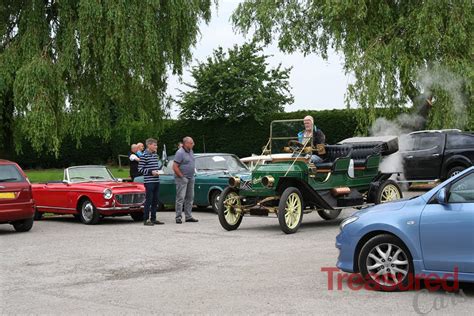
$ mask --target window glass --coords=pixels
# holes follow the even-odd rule
[[[68,169],[69,175],[69,181],[72,182],[99,181],[116,181],[106,167],[98,167],[73,167]]]
[[[215,155],[213,156],[209,156],[197,157],[195,163],[196,168],[198,172],[220,171],[220,170],[233,172],[244,171],[248,170],[246,166],[237,158],[235,156],[227,155]]]
[[[424,150],[431,149],[439,147],[439,140],[441,135],[425,135],[421,137],[420,136],[419,142],[415,145],[416,150]]]
[[[450,148],[463,148],[467,146],[474,146],[474,135],[453,134],[448,134],[447,139],[447,147]]]
[[[23,176],[20,173],[16,167],[17,166],[11,165],[0,165],[0,183],[3,182],[23,182],[24,180]]]
[[[448,201],[452,203],[474,202],[474,173],[472,173],[466,176],[459,180],[451,186],[449,197]]]
[[[174,173],[173,169],[173,165],[174,161],[173,160],[169,160],[167,164],[167,166],[163,166],[163,170],[162,168],[164,174],[169,175],[173,175]]]

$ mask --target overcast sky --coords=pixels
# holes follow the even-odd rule
[[[270,64],[275,66],[281,63],[283,67],[293,67],[290,78],[291,91],[294,97],[294,103],[285,107],[285,111],[333,109],[345,108],[344,101],[345,91],[350,79],[344,74],[342,57],[334,52],[329,52],[329,58],[327,62],[315,54],[304,57],[301,53],[289,54],[284,54],[280,52],[275,44],[264,49],[265,55],[274,55],[268,59]],[[211,22],[207,25],[203,23],[200,28],[201,37],[193,51],[193,61],[191,65],[196,64],[196,60],[202,61],[212,54],[213,50],[221,45],[224,49],[230,48],[235,44],[241,44],[245,42],[246,38],[234,32],[230,20],[230,16],[240,1],[236,0],[221,0],[217,9],[213,7]],[[175,97],[179,93],[178,89],[187,90],[178,76],[171,76],[168,85],[168,93]],[[184,82],[193,82],[187,67],[181,79]],[[172,108],[171,117],[177,118],[180,109]]]

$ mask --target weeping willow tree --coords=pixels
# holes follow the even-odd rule
[[[105,0],[9,0],[0,3],[0,145],[5,153],[14,138],[15,149],[20,150],[24,142],[30,142],[34,150],[58,152],[62,140],[67,135],[79,142],[82,137],[93,135],[108,139],[115,128],[123,130],[130,136],[130,123],[136,121],[153,124],[158,127],[166,109],[165,95],[167,72],[180,73],[191,57],[190,49],[196,42],[201,21],[209,22],[211,12],[211,0],[129,0],[125,1]]]
[[[433,105],[429,115],[429,126],[436,128],[449,127],[474,128],[474,112],[471,108],[474,103],[474,2],[470,0],[448,1],[429,0],[421,1],[395,1],[363,0],[347,1],[305,0],[268,1],[248,0],[240,4],[231,18],[236,28],[244,33],[253,32],[255,40],[267,44],[277,40],[279,48],[286,52],[300,51],[306,54],[316,53],[327,59],[329,47],[344,55],[344,70],[354,75],[355,79],[348,87],[346,98],[347,105],[354,103],[365,109],[359,119],[361,131],[365,131],[375,120],[375,107],[387,107],[389,112],[397,113],[404,107]]]

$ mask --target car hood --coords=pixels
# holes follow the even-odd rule
[[[81,188],[95,190],[103,190],[107,188],[111,189],[115,192],[136,191],[134,190],[140,191],[144,191],[144,186],[142,183],[126,182],[115,182],[112,181],[108,182],[89,182],[77,183],[71,184],[71,187],[76,188]]]
[[[238,177],[243,180],[246,181],[251,179],[251,172],[249,171],[236,172],[236,173],[226,171],[222,170],[224,171],[207,172],[205,173],[201,173],[197,176],[204,177],[216,177],[221,178]]]
[[[374,206],[368,207],[357,212],[353,214],[355,215],[360,215],[384,211],[396,211],[401,209],[410,201],[406,199],[402,199],[404,200],[400,200],[386,203],[380,204]]]

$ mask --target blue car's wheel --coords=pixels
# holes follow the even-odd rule
[[[359,269],[365,281],[372,287],[377,290],[390,291],[404,290],[409,288],[411,282],[414,280],[412,259],[410,253],[405,245],[399,239],[392,235],[386,234],[382,234],[374,237],[367,241],[362,248],[358,259]]]

